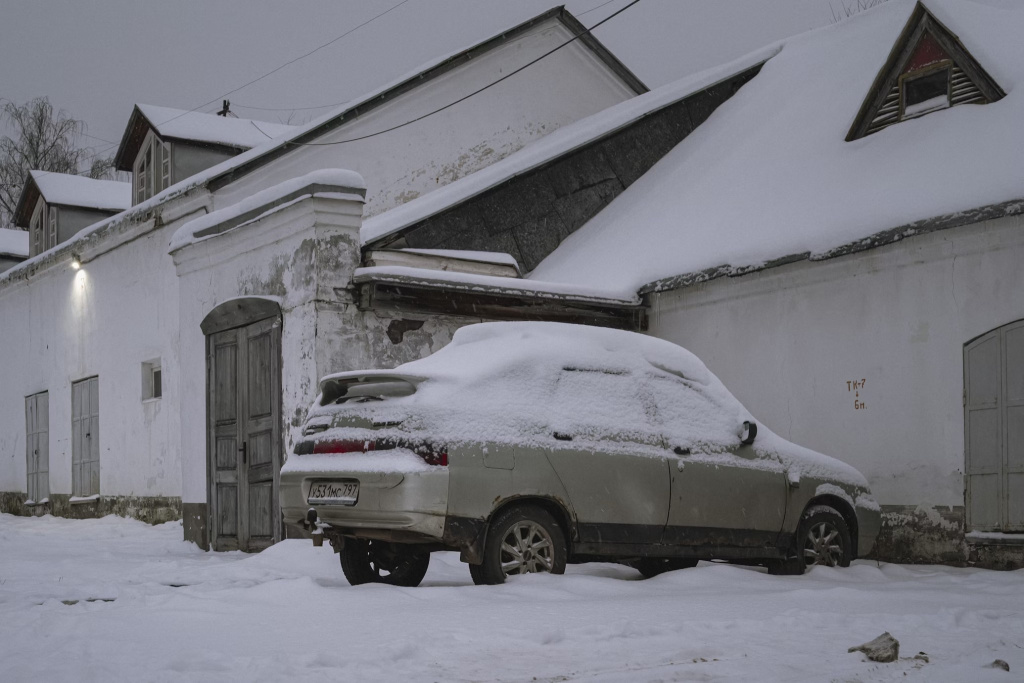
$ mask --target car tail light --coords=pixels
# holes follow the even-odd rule
[[[349,439],[326,439],[322,440],[307,440],[296,444],[295,455],[320,454],[367,453],[374,451],[384,451],[400,448],[408,449],[421,458],[425,463],[435,466],[448,466],[448,456],[447,449],[422,442],[412,443],[394,439],[362,440]]]
[[[448,455],[445,449],[436,449],[428,447],[419,447],[412,450],[429,465],[448,467]]]
[[[367,440],[335,439],[329,439],[327,440],[314,441],[312,452],[315,454],[328,454],[362,452],[367,452],[375,450],[376,442]]]

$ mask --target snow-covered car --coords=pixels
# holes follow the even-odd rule
[[[647,576],[693,565],[703,558],[765,564],[772,573],[802,573],[807,565],[843,566],[872,550],[881,515],[863,476],[847,464],[788,442],[758,423],[696,356],[670,342],[632,332],[555,323],[482,323],[459,329],[450,344],[429,357],[388,370],[345,372],[324,377],[299,442],[281,472],[281,507],[286,523],[303,526],[338,550],[344,574],[352,584],[381,582],[414,587],[423,579],[433,550],[458,550],[477,584],[500,584],[509,575],[537,572],[563,573],[567,563],[613,561],[631,564]]]

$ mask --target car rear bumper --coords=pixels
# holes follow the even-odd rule
[[[293,463],[281,475],[280,499],[283,517],[286,524],[302,524],[310,508],[315,509],[321,522],[335,528],[345,535],[401,541],[440,541],[444,534],[449,478],[447,468],[438,467],[429,471],[403,472],[315,471],[303,471],[300,463]],[[359,482],[359,493],[354,505],[326,504],[310,505],[307,500],[311,484],[317,480],[354,480]]]

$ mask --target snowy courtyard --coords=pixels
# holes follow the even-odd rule
[[[154,527],[114,516],[93,520],[0,516],[0,679],[7,681],[605,681],[1014,681],[1024,672],[1024,573],[856,562],[850,569],[817,568],[804,577],[771,577],[759,569],[711,563],[645,580],[631,568],[606,564],[570,566],[566,576],[528,575],[499,586],[476,587],[455,553],[435,554],[423,585],[412,590],[379,585],[349,587],[330,548],[287,540],[259,554],[207,553],[183,541],[179,522]],[[888,631],[900,641],[900,660],[883,665],[846,650]],[[1004,659],[1011,672],[986,666]]]

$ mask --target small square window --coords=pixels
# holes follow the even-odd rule
[[[160,359],[156,359],[142,363],[142,401],[157,399],[162,398],[162,369]]]

